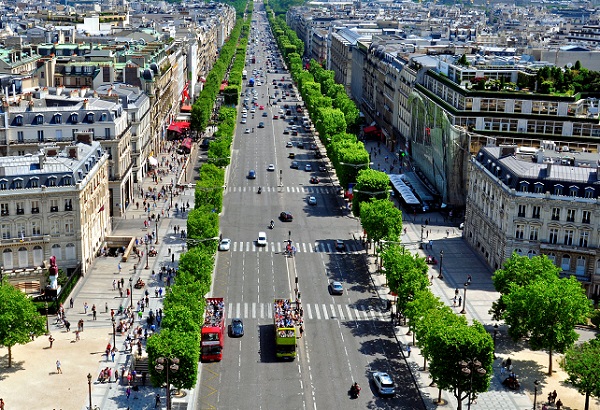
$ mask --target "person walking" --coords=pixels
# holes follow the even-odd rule
[[[121,274],[122,268],[121,263],[118,263],[118,273]]]
[[[56,363],[57,374],[62,374],[62,369],[60,360],[57,360]]]
[[[84,314],[87,315],[87,311],[89,307],[87,302],[84,302]]]
[[[126,389],[126,396],[128,400],[129,400],[131,393],[131,388],[129,385]]]
[[[50,334],[48,341],[49,339],[50,346],[48,347],[52,348],[53,347],[53,343],[55,340],[53,336],[51,335]]]
[[[70,308],[73,308],[74,304],[74,299],[71,297],[69,301]]]
[[[411,353],[411,349],[410,345],[407,345],[406,352],[407,350],[407,357],[410,357]]]
[[[116,290],[117,284],[116,278],[115,280],[114,278],[112,283],[113,287],[113,291]]]
[[[155,399],[155,408],[160,408],[161,404],[160,394],[156,394]]]

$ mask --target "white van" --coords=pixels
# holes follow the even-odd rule
[[[266,246],[267,244],[267,237],[265,232],[259,232],[257,242],[257,246]]]

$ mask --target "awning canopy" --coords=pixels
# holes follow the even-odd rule
[[[192,106],[190,105],[182,105],[180,111],[180,112],[184,113],[183,112],[187,113],[191,112],[192,108]]]
[[[158,160],[152,156],[149,156],[148,159],[148,163],[152,166],[157,166],[158,164]]]
[[[365,127],[363,130],[365,134],[369,133],[373,133],[378,131],[378,128],[375,126],[367,126],[369,127]]]
[[[169,131],[173,131],[178,133],[182,133],[186,130],[190,128],[190,123],[186,121],[181,121],[177,122],[174,122],[169,125],[168,130]]]

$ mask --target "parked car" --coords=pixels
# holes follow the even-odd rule
[[[222,251],[228,251],[230,250],[231,240],[227,238],[224,238],[220,241],[219,246],[219,250]]]
[[[333,295],[343,295],[343,285],[338,281],[334,281],[329,284],[329,293]]]

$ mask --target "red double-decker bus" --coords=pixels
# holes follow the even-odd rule
[[[224,346],[225,324],[224,298],[206,298],[205,319],[201,331],[201,361],[218,361],[222,360],[222,351]]]

